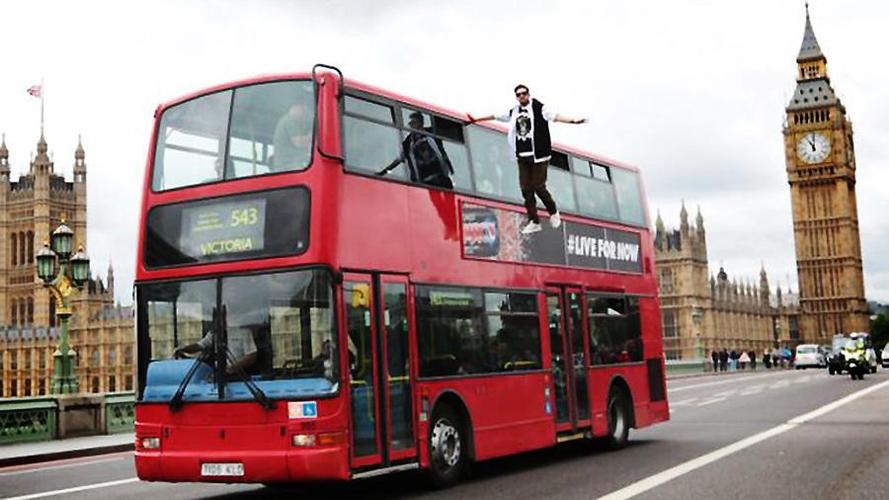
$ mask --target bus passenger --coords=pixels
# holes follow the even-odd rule
[[[522,229],[522,234],[532,234],[541,230],[535,196],[540,198],[550,215],[550,223],[553,228],[558,228],[562,222],[556,204],[546,186],[548,164],[551,157],[551,142],[548,121],[577,124],[585,123],[587,119],[574,119],[554,112],[538,100],[530,98],[528,86],[519,83],[514,90],[518,104],[504,113],[487,115],[479,118],[470,117],[470,123],[495,119],[501,121],[510,123],[508,139],[518,164],[520,185],[529,223]]]
[[[303,166],[307,163],[311,153],[312,121],[303,103],[293,103],[289,109],[279,120],[276,126],[273,139],[274,152],[271,170],[275,172],[290,170]]]
[[[402,143],[402,151],[400,155],[382,170],[376,174],[385,175],[401,163],[406,161],[410,172],[410,177],[413,182],[449,189],[453,189],[453,184],[450,176],[454,171],[443,145],[442,141],[426,134],[432,130],[424,127],[424,119],[422,113],[414,112],[409,115],[409,126],[412,130],[405,138]]]

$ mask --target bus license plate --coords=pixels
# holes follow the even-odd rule
[[[201,472],[202,476],[226,476],[230,477],[235,476],[239,477],[244,475],[244,471],[243,464],[239,463],[203,463]]]

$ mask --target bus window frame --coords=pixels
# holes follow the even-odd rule
[[[164,194],[187,189],[217,185],[251,179],[263,178],[272,176],[305,172],[314,166],[316,149],[319,143],[318,137],[320,132],[319,113],[319,107],[320,99],[317,87],[310,78],[298,79],[283,78],[234,86],[195,96],[169,105],[160,112],[154,124],[154,142],[151,149],[151,162],[149,184],[149,188],[152,194]],[[165,112],[186,103],[212,95],[227,92],[231,92],[225,140],[225,151],[223,159],[223,166],[228,164],[231,134],[232,116],[236,95],[238,89],[282,82],[303,82],[312,83],[313,119],[310,153],[308,163],[302,168],[277,172],[272,172],[242,177],[225,178],[212,181],[185,185],[167,189],[156,190],[154,186],[154,178],[156,170],[159,140],[162,134],[160,128]],[[227,175],[229,168],[225,166],[223,170]]]
[[[506,134],[497,128],[467,123],[459,119],[407,102],[401,101],[363,90],[346,86],[342,102],[342,117],[347,116],[396,129],[404,138],[403,132],[411,130],[403,122],[403,111],[407,109],[460,123],[463,129],[463,143],[459,142],[447,137],[428,132],[426,134],[432,137],[456,144],[461,144],[465,147],[468,161],[471,187],[467,190],[456,186],[452,189],[448,189],[416,183],[409,180],[386,176],[380,176],[351,167],[344,161],[344,170],[347,174],[370,178],[379,181],[396,183],[424,189],[457,194],[513,205],[520,202],[477,192],[474,154],[468,127],[479,127],[497,133],[506,141]],[[604,161],[568,151],[564,148],[554,147],[553,152],[567,156],[568,169],[553,165],[549,167],[565,171],[570,175],[577,209],[564,211],[564,213],[587,219],[591,219],[639,229],[648,229],[645,223],[636,223],[620,219],[620,207],[615,185],[610,172],[615,169],[625,170],[636,175],[638,188],[639,171],[614,165]],[[615,205],[615,217],[589,216],[580,210],[579,192],[575,177],[584,177],[609,186]],[[393,118],[393,123],[385,123],[357,113],[350,113],[345,110],[345,95],[390,108]],[[608,182],[593,176],[591,171],[589,176],[573,171],[572,163],[574,159],[589,163],[594,163],[608,169],[609,175]],[[342,144],[347,141],[343,125],[341,132]],[[344,124],[345,119],[339,121]]]
[[[338,398],[342,393],[342,379],[345,375],[343,370],[348,370],[348,359],[341,347],[341,327],[339,313],[342,274],[327,265],[314,264],[310,265],[226,273],[211,275],[188,276],[184,278],[173,278],[156,280],[140,281],[134,283],[135,294],[134,309],[136,335],[134,359],[136,366],[134,389],[137,404],[152,404],[167,405],[170,401],[142,401],[147,375],[148,366],[153,360],[144,358],[150,356],[150,349],[144,348],[150,344],[150,338],[144,330],[147,326],[147,322],[141,324],[139,320],[142,313],[140,306],[141,299],[139,295],[144,286],[197,281],[214,281],[217,288],[215,307],[219,308],[222,303],[222,293],[221,288],[222,280],[235,277],[280,274],[291,272],[322,270],[329,274],[332,298],[331,305],[332,324],[334,331],[332,337],[336,339],[340,379],[336,385],[336,390],[331,393],[301,396],[285,396],[280,399],[269,397],[269,399],[279,401],[291,400],[296,401]],[[243,399],[212,399],[200,403],[245,403]],[[228,382],[239,382],[235,379]]]
[[[449,193],[458,193],[476,196],[475,187],[475,177],[472,162],[471,149],[466,137],[466,124],[461,120],[417,106],[348,87],[344,91],[342,116],[366,121],[378,125],[394,128],[399,133],[399,150],[406,134],[412,131],[403,121],[403,110],[409,110],[418,111],[432,117],[437,117],[459,123],[463,129],[463,142],[456,141],[451,138],[430,132],[422,132],[427,136],[460,146],[465,148],[470,183],[471,187],[467,190],[456,186],[450,189],[413,182],[409,178],[401,179],[395,177],[381,176],[349,166],[348,162],[344,159],[343,163],[344,171],[348,174],[371,178],[380,181],[397,183],[425,189]],[[393,123],[386,123],[370,117],[356,113],[345,111],[345,100],[346,96],[366,101],[375,104],[388,107],[393,115]],[[345,120],[340,120],[343,124],[341,135],[343,146],[344,158],[346,148],[345,144],[348,139],[345,135]]]
[[[540,349],[540,368],[524,370],[497,371],[425,377],[419,374],[420,353],[419,348],[419,328],[415,328],[413,335],[416,340],[417,346],[416,358],[417,372],[416,378],[418,382],[476,378],[496,376],[514,376],[544,373],[549,373],[552,369],[547,366],[546,357],[548,353],[544,349],[548,344],[548,339],[544,345],[544,336],[548,333],[541,327],[540,300],[541,289],[535,288],[514,288],[484,287],[454,283],[417,282],[412,281],[409,293],[413,300],[413,308],[410,312],[414,318],[414,323],[418,321],[416,287],[428,287],[474,289],[480,291],[483,301],[486,293],[523,293],[533,295],[537,306],[536,316],[538,320],[538,325]],[[487,321],[482,321],[483,334],[487,334]],[[488,313],[483,303],[481,317],[484,319]]]
[[[658,295],[623,292],[612,290],[599,290],[592,288],[583,287],[582,291],[584,298],[584,316],[587,329],[586,335],[589,348],[590,355],[587,360],[588,364],[588,369],[600,369],[638,365],[646,363],[646,347],[647,343],[644,341],[645,333],[642,320],[642,299],[653,299]],[[594,364],[592,361],[592,350],[593,346],[592,341],[593,327],[592,322],[594,317],[607,317],[607,315],[598,314],[594,315],[590,313],[590,298],[622,298],[624,302],[624,306],[628,308],[628,302],[630,297],[635,297],[639,302],[638,306],[639,322],[639,340],[641,344],[641,360],[615,363],[606,363]],[[623,318],[629,318],[628,314],[625,312],[619,316]],[[664,339],[661,335],[661,343]]]

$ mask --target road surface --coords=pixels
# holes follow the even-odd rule
[[[444,491],[431,491],[418,471],[341,484],[276,489],[255,485],[172,484],[139,482],[134,476],[131,453],[126,453],[0,469],[0,497],[22,499],[58,497],[95,500],[128,497],[164,499],[217,498],[264,498],[284,495],[302,500],[339,497],[388,498],[534,499],[539,498],[589,499],[602,496],[671,499],[704,498],[889,498],[889,485],[885,471],[889,471],[889,371],[868,376],[865,381],[853,381],[847,376],[830,376],[823,370],[765,372],[670,381],[668,391],[673,413],[670,422],[632,433],[629,447],[612,453],[584,442],[568,443],[553,449],[476,464],[472,477],[455,487]]]

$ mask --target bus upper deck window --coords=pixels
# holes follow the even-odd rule
[[[164,111],[158,130],[152,184],[153,190],[160,191],[245,177],[303,169],[310,164],[312,156],[314,117],[314,100],[312,84],[307,81],[280,81],[253,85],[202,96],[171,107]]]

